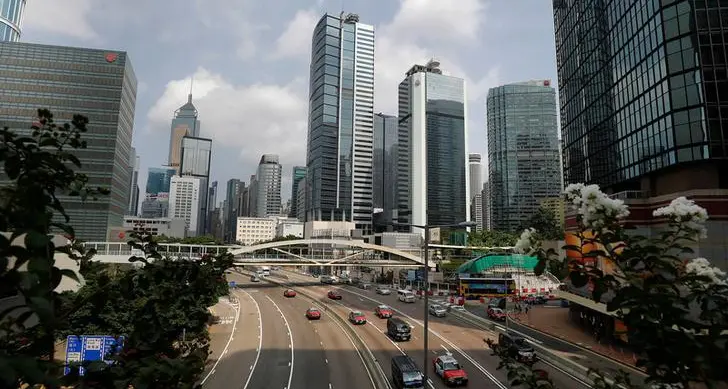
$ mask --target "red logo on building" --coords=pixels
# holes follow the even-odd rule
[[[544,80],[544,81],[543,85],[546,86],[550,86],[550,80]]]
[[[107,53],[105,56],[106,61],[109,63],[111,63],[117,60],[118,56],[118,54],[116,53]]]
[[[125,237],[125,233],[123,232],[119,232],[118,237],[120,239],[124,239]]]

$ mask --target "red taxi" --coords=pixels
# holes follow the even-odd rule
[[[321,313],[319,309],[315,308],[311,307],[313,308],[309,308],[306,312],[306,315],[307,319],[312,320],[319,320],[321,317]]]
[[[433,360],[433,366],[436,374],[441,377],[446,384],[454,386],[467,385],[468,380],[468,376],[455,358],[452,355],[448,354],[439,356]]]
[[[341,300],[342,298],[341,294],[333,290],[330,290],[327,295],[329,299],[336,300]]]
[[[384,319],[385,318],[390,318],[393,316],[393,312],[392,308],[391,308],[386,305],[380,305],[376,307],[375,311],[375,315],[380,318]]]
[[[284,297],[294,297],[296,296],[296,292],[294,290],[290,289],[286,289],[284,292]]]
[[[505,321],[506,319],[506,315],[504,311],[502,309],[498,308],[489,308],[487,312],[489,318],[496,321]]]
[[[349,315],[349,321],[350,321],[354,324],[366,324],[367,320],[365,315],[362,312],[358,311],[351,311]]]

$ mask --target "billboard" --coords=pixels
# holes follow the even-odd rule
[[[123,345],[123,337],[116,338],[111,336],[84,336],[68,335],[66,345],[66,365],[64,369],[64,375],[69,374],[71,370],[68,365],[72,363],[90,362],[97,361],[104,361],[108,364],[113,362],[106,359],[111,352],[117,351]],[[79,376],[85,375],[85,367],[79,367]]]

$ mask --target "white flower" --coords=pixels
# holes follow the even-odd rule
[[[695,204],[694,201],[681,197],[677,197],[667,206],[657,209],[653,213],[653,217],[663,217],[669,219],[674,222],[678,222],[689,229],[694,230],[699,237],[704,237],[708,234],[704,225],[708,218],[707,210]]]
[[[627,207],[622,200],[610,198],[600,190],[598,185],[586,185],[580,183],[568,185],[564,192],[566,199],[575,206],[579,215],[581,215],[584,227],[598,230],[605,227],[606,222],[627,217],[629,212]]]
[[[710,262],[705,258],[699,257],[689,261],[686,265],[685,269],[687,273],[708,277],[711,281],[711,284],[728,285],[728,281],[726,278],[726,273],[710,264]]]
[[[520,236],[514,247],[514,250],[519,253],[526,254],[530,254],[538,243],[536,239],[535,234],[536,230],[533,228],[528,228],[523,231]]]

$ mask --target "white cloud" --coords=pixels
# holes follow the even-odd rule
[[[453,46],[463,47],[477,42],[478,35],[485,17],[486,6],[484,0],[458,0],[458,7],[453,7],[450,3],[436,0],[401,0],[401,7],[390,23],[378,27],[376,32],[375,93],[375,104],[378,111],[396,114],[397,100],[397,86],[403,79],[407,70],[414,64],[423,64],[435,56],[440,62],[444,73],[466,78],[468,98],[470,102],[481,103],[487,89],[498,83],[499,73],[497,68],[491,69],[480,79],[469,79],[464,69],[459,65],[452,50]]]
[[[284,86],[257,84],[245,86],[233,85],[220,75],[200,67],[194,74],[193,102],[200,113],[201,127],[201,136],[212,138],[214,142],[213,149],[219,148],[239,150],[240,161],[225,161],[227,165],[241,165],[235,169],[238,177],[243,178],[253,173],[261,154],[278,154],[283,165],[301,164],[305,157],[306,121],[308,104],[297,85],[288,85]],[[168,132],[172,113],[186,101],[192,75],[180,80],[173,80],[167,84],[164,92],[147,114],[152,130]]]
[[[33,0],[28,1],[23,18],[23,28],[63,35],[83,40],[92,41],[100,38],[89,22],[89,15],[92,9],[93,0]]]
[[[246,60],[254,58],[258,52],[258,47],[257,43],[261,32],[270,28],[267,24],[252,20],[250,16],[255,2],[250,0],[195,0],[196,10],[196,14],[202,24],[207,28],[213,30],[218,30],[227,35],[231,35],[237,42],[237,46],[233,49],[239,59]]]
[[[272,56],[273,59],[287,58],[292,57],[309,58],[311,47],[311,38],[313,30],[320,17],[318,13],[312,10],[299,10],[295,15],[281,35],[277,38],[275,51]]]

